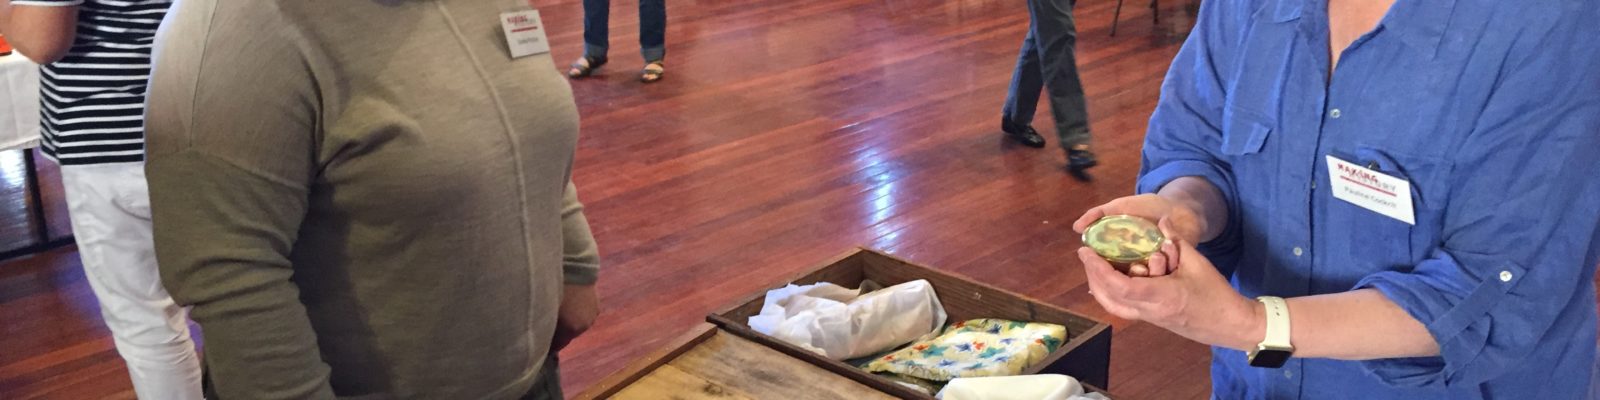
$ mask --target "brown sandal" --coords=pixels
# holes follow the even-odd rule
[[[654,61],[646,64],[640,75],[640,81],[644,83],[651,83],[656,82],[662,79],[664,75],[664,63],[661,61]]]

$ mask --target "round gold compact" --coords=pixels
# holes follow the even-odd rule
[[[1133,264],[1145,262],[1153,255],[1159,251],[1165,238],[1156,224],[1144,218],[1128,215],[1113,215],[1101,218],[1089,226],[1082,235],[1082,242],[1120,271],[1127,275],[1129,267]]]

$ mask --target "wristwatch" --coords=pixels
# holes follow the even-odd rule
[[[1263,296],[1256,299],[1265,305],[1266,311],[1266,337],[1248,355],[1249,364],[1254,367],[1267,368],[1280,368],[1295,353],[1290,338],[1290,321],[1287,304],[1283,298],[1271,296]]]

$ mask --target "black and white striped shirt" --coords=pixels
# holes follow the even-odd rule
[[[144,155],[143,106],[150,69],[150,59],[155,33],[173,0],[13,0],[12,5],[47,6],[80,6],[76,39],[69,53],[64,59],[41,68],[41,119],[45,154],[63,165],[75,165],[140,162]]]

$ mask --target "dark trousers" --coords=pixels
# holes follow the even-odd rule
[[[1030,27],[1023,43],[1003,111],[1003,118],[1015,125],[1031,125],[1042,89],[1048,89],[1050,104],[1062,148],[1089,143],[1090,137],[1084,90],[1078,73],[1075,56],[1076,31],[1072,12],[1075,0],[1028,0],[1030,15]]]
[[[564,395],[562,391],[559,372],[559,361],[556,355],[557,350],[551,348],[551,352],[538,378],[528,394],[525,395],[521,400],[560,400],[564,399]]]
[[[665,55],[664,39],[666,26],[666,12],[664,0],[639,0],[640,28],[640,42],[642,55],[647,62],[661,61]],[[591,58],[606,58],[609,46],[609,22],[610,0],[583,0],[585,14],[584,23],[585,56]]]

